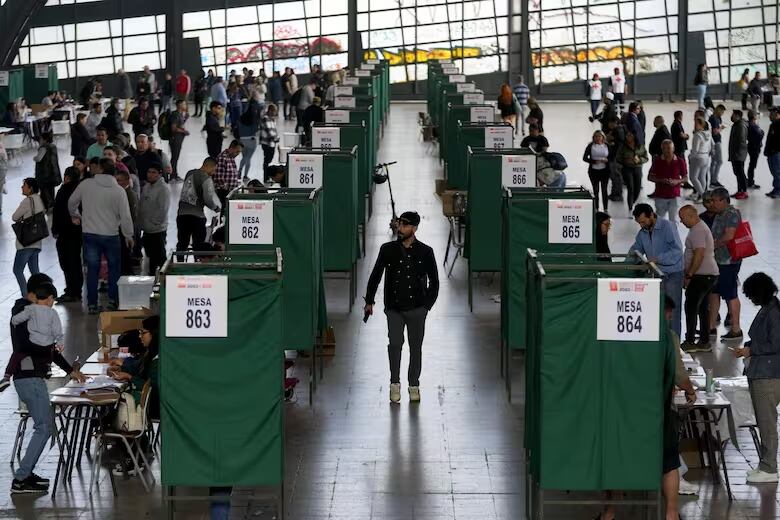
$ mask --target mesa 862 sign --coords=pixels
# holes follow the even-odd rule
[[[273,244],[273,200],[246,200],[236,199],[228,201],[229,228],[228,243],[234,245],[238,244],[245,245]]]
[[[188,275],[167,275],[165,285],[165,316],[166,328],[165,333],[167,337],[227,337],[228,309],[228,277],[224,275],[210,275],[206,276]]]
[[[309,188],[313,189],[322,187],[323,179],[323,155],[317,154],[288,154],[288,176],[290,188]]]
[[[660,337],[661,279],[624,279],[606,278],[598,280],[597,293],[597,340],[632,341],[658,341]]]

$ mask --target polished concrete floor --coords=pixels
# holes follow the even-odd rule
[[[499,307],[490,297],[499,292],[499,276],[484,275],[475,282],[475,310],[470,314],[466,301],[465,264],[459,260],[450,279],[443,275],[439,300],[429,317],[424,348],[421,404],[390,406],[387,397],[389,379],[386,356],[386,326],[380,313],[363,325],[359,308],[347,313],[345,282],[333,280],[327,284],[330,315],[337,337],[337,355],[326,363],[324,378],[310,408],[304,383],[295,402],[286,406],[285,518],[296,520],[353,519],[399,520],[490,519],[516,520],[525,517],[525,471],[522,444],[523,426],[522,359],[514,360],[517,393],[508,405],[499,373]],[[381,146],[379,161],[399,161],[390,171],[398,210],[414,209],[423,216],[418,238],[434,247],[439,262],[443,259],[448,230],[433,183],[443,174],[434,147],[420,140],[415,121],[423,104],[394,104]],[[100,489],[91,500],[88,496],[89,468],[86,460],[70,486],[59,491],[55,502],[50,496],[12,497],[0,492],[0,518],[134,519],[163,517],[160,485],[147,496],[137,479],[119,480],[119,496],[114,498],[104,472]],[[686,477],[700,487],[700,497],[682,498],[681,511],[686,519],[778,519],[777,485],[746,485],[744,471],[758,462],[748,435],[740,433],[741,453],[729,446],[727,457],[735,500],[729,503],[723,485],[713,485],[709,474],[693,468]],[[579,160],[594,128],[587,121],[586,103],[547,103],[543,106],[550,147],[569,158],[569,180],[587,183],[586,168]],[[763,197],[763,190],[737,204],[752,224],[761,254],[745,262],[743,274],[763,270],[780,280],[780,247],[775,223],[780,216],[780,203]],[[20,199],[21,178],[33,174],[30,152],[20,168],[11,168],[0,233],[0,321],[7,320],[18,291],[11,269],[14,253],[10,216]],[[359,295],[363,292],[370,267],[381,243],[389,239],[390,208],[387,187],[377,186],[374,215],[368,226],[367,258],[359,262]],[[67,356],[86,355],[96,347],[96,320],[75,306],[58,307],[67,325]],[[13,387],[0,395],[0,460],[9,461],[16,421],[16,397]],[[232,518],[275,518],[270,501],[245,497],[256,490],[236,490]],[[615,222],[611,244],[614,251],[625,251],[637,229],[623,205],[614,203],[611,209]],[[181,162],[182,171],[197,166],[205,153],[205,142],[198,132],[202,122],[192,119]],[[717,375],[734,375],[742,369],[722,344],[700,358],[704,365],[715,367]],[[53,242],[46,240],[40,267],[63,286]],[[648,120],[660,113],[670,122],[674,109],[684,109],[688,129],[694,106],[647,103]],[[598,508],[581,507],[574,509],[550,509],[548,518],[592,519]],[[58,453],[46,451],[37,473],[53,477]],[[176,518],[208,518],[203,508],[188,505]],[[0,359],[4,361],[10,351],[7,328],[0,327]],[[770,185],[767,165],[762,158],[756,180],[766,188]],[[11,467],[0,472],[0,490],[10,487]],[[727,163],[720,176],[732,190],[736,186]],[[756,309],[746,303],[742,324],[746,329]],[[618,518],[641,518],[636,509],[618,511]],[[62,165],[68,160],[65,142],[60,144]],[[306,380],[306,362],[298,366],[298,376]],[[174,244],[173,212],[168,245]],[[254,176],[259,176],[259,152],[255,159]]]

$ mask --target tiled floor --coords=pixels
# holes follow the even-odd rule
[[[475,313],[467,312],[465,266],[460,260],[450,279],[443,278],[439,301],[429,318],[425,341],[421,404],[390,406],[387,399],[386,327],[380,313],[363,325],[358,309],[347,315],[345,282],[328,281],[330,313],[337,335],[337,355],[326,365],[325,376],[311,408],[303,388],[296,403],[287,405],[285,502],[286,518],[295,520],[348,519],[404,520],[483,519],[521,519],[525,510],[525,473],[522,448],[523,410],[521,393],[508,405],[499,374],[498,306],[489,297],[499,292],[498,276],[483,276],[476,281]],[[432,181],[442,173],[433,147],[419,141],[415,121],[421,104],[395,104],[389,119],[378,160],[399,162],[391,171],[398,210],[415,209],[423,216],[418,238],[434,247],[440,261],[443,257],[448,229]],[[89,467],[86,460],[70,486],[59,491],[55,502],[50,496],[16,498],[0,492],[0,518],[133,519],[162,517],[160,486],[147,496],[137,480],[119,481],[119,498],[113,498],[105,477],[94,499],[88,498]],[[779,517],[776,485],[746,486],[743,473],[758,460],[747,433],[740,433],[741,453],[730,447],[727,456],[735,498],[730,504],[722,486],[712,486],[709,475],[692,468],[687,477],[702,488],[700,497],[681,499],[685,519],[766,519]],[[553,148],[569,158],[569,179],[587,183],[585,166],[579,160],[594,128],[587,123],[586,103],[545,103],[547,136]],[[743,273],[763,270],[780,280],[780,247],[775,223],[780,215],[780,204],[763,197],[763,191],[738,205],[752,224],[762,254],[745,262]],[[0,322],[7,320],[18,289],[11,271],[14,252],[9,216],[18,203],[21,179],[33,172],[29,153],[22,168],[10,169],[0,235]],[[390,209],[386,185],[377,186],[374,217],[369,223],[367,258],[359,263],[360,294],[380,244],[387,240]],[[96,320],[74,307],[59,307],[67,327],[68,356],[85,355],[96,347]],[[9,461],[15,426],[16,393],[11,388],[0,396],[0,460]],[[614,204],[613,251],[626,250],[637,228],[622,205]],[[181,165],[183,170],[197,166],[206,152],[198,120],[191,120]],[[702,364],[715,367],[717,375],[739,374],[742,365],[721,345],[712,354],[701,355]],[[232,518],[274,518],[273,510],[266,501],[237,498]],[[648,121],[657,113],[670,118],[677,108],[684,109],[688,129],[694,106],[647,103]],[[46,241],[40,267],[62,285],[53,244]],[[548,518],[591,519],[598,509],[581,506],[576,509],[550,509]],[[38,473],[53,476],[57,453],[45,452]],[[7,328],[0,327],[0,359],[4,362],[10,350]],[[177,518],[207,518],[203,507],[189,506]],[[761,161],[757,181],[766,188],[770,182],[766,163]],[[8,489],[12,475],[10,467],[0,472],[0,489]],[[756,310],[747,303],[742,324],[746,328]],[[620,510],[618,518],[642,518],[637,510]],[[728,164],[723,167],[722,179],[735,188]],[[61,162],[67,161],[65,143],[61,143]],[[522,373],[522,360],[516,360],[516,374]],[[255,159],[255,177],[259,174],[259,154]],[[173,245],[173,213],[169,245]],[[250,494],[253,490],[237,490],[235,494]],[[305,363],[299,376],[305,378]]]

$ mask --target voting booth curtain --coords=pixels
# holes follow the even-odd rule
[[[161,481],[168,486],[275,486],[281,484],[283,477],[283,408],[282,403],[283,353],[281,342],[281,276],[271,271],[236,274],[230,267],[206,264],[180,264],[169,267],[161,292],[160,384],[162,442]],[[226,336],[222,337],[173,337],[166,334],[169,316],[184,310],[187,302],[167,300],[173,283],[178,283],[178,276],[222,274],[228,275]]]
[[[502,337],[506,346],[510,349],[524,349],[526,338],[526,303],[525,299],[526,267],[526,253],[529,248],[542,252],[581,253],[595,252],[595,245],[593,241],[593,214],[592,195],[588,191],[581,188],[554,189],[539,188],[535,189],[513,189],[509,192],[505,191],[502,211],[503,229],[502,250],[501,309]],[[591,243],[550,243],[549,238],[550,223],[549,216],[549,200],[573,200],[591,200],[591,223],[589,229],[581,229],[582,236],[590,235]]]
[[[513,143],[513,130],[510,124],[504,123],[484,123],[457,121],[456,142],[449,147],[451,154],[447,161],[446,174],[447,184],[450,189],[466,190],[468,186],[467,170],[468,152],[468,147],[477,148],[491,148],[496,149],[511,148]],[[494,135],[499,142],[494,141],[489,136]]]
[[[229,196],[227,206],[227,252],[241,251],[249,253],[258,247],[254,245],[231,242],[231,224],[236,225],[235,218],[231,218],[232,201],[273,201],[273,245],[282,249],[285,273],[282,310],[283,318],[282,345],[285,350],[313,350],[318,332],[327,327],[327,311],[325,307],[323,265],[323,235],[322,207],[320,203],[321,192],[304,189],[292,189],[274,193],[234,192]]]
[[[457,156],[456,152],[458,121],[467,122],[482,122],[493,123],[495,119],[495,109],[492,105],[478,104],[463,104],[463,98],[464,94],[454,94],[459,98],[451,100],[446,109],[443,125],[439,132],[440,152],[440,156],[444,161],[456,160]]]
[[[528,262],[529,340],[526,356],[526,447],[530,456],[529,472],[543,489],[572,490],[656,490],[660,486],[665,397],[664,377],[671,367],[670,344],[662,314],[662,290],[656,295],[658,305],[652,318],[657,321],[660,333],[656,341],[601,341],[597,340],[598,296],[597,279],[602,278],[645,278],[648,273],[618,268],[559,270],[545,257],[540,263]]]

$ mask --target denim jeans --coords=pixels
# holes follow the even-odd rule
[[[656,197],[654,200],[655,203],[656,213],[658,217],[666,218],[673,223],[677,221],[678,207],[678,197],[670,198],[666,198]]]
[[[566,175],[564,172],[560,172],[560,176],[555,181],[548,184],[548,187],[553,188],[565,188],[566,186],[567,180]]]
[[[708,85],[706,84],[700,84],[696,86],[697,88],[697,94],[698,106],[700,107],[704,107],[704,99],[706,95]]]
[[[210,520],[228,520],[230,516],[231,505],[230,500],[232,489],[231,487],[209,487],[209,495],[213,498],[210,507]],[[215,500],[214,497],[225,497],[220,500]]]
[[[713,148],[713,153],[710,164],[710,185],[717,183],[719,178],[719,172],[723,161],[722,156],[722,142],[715,142]]]
[[[22,298],[26,297],[27,291],[27,280],[24,274],[24,270],[25,266],[29,266],[30,274],[35,274],[39,273],[39,268],[38,257],[40,252],[40,248],[23,248],[16,251],[13,267],[13,272],[18,282]]]
[[[89,306],[97,306],[98,298],[98,282],[101,260],[101,256],[105,255],[108,265],[109,279],[108,292],[109,300],[114,303],[118,303],[118,289],[117,285],[120,274],[120,255],[121,251],[119,234],[111,236],[83,233],[84,257],[87,268],[87,301]]]
[[[243,177],[249,177],[249,174],[251,166],[251,160],[257,148],[257,139],[254,137],[243,137],[239,140],[243,145],[242,156],[238,170],[239,174],[243,175]]]
[[[682,297],[684,274],[683,270],[677,272],[669,273],[664,276],[663,281],[665,292],[675,303],[675,308],[673,312],[671,327],[679,337],[681,333],[682,303]]]
[[[771,174],[773,178],[773,188],[770,192],[775,194],[780,195],[780,152],[775,152],[777,153],[772,154],[767,157],[767,160]]]
[[[33,434],[30,439],[26,452],[14,476],[18,480],[23,480],[29,477],[33,471],[47,443],[53,432],[54,424],[54,417],[51,406],[47,387],[43,378],[27,378],[23,379],[15,379],[14,384],[19,398],[27,407],[28,411],[34,422]]]

